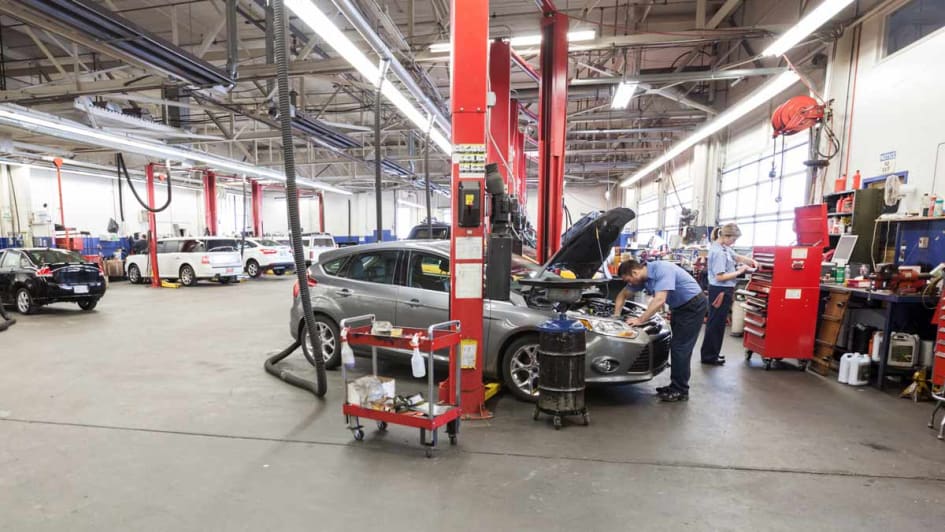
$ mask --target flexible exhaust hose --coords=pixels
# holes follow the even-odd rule
[[[295,167],[290,104],[290,95],[288,71],[288,58],[286,38],[287,18],[283,0],[273,0],[274,42],[276,62],[278,106],[286,182],[286,199],[293,253],[303,311],[305,330],[299,335],[307,333],[312,340],[313,347],[312,351],[316,372],[315,381],[309,382],[283,371],[276,376],[291,384],[308,389],[318,397],[324,396],[327,390],[327,381],[325,363],[322,353],[321,337],[317,332],[310,296],[302,241]],[[297,348],[303,337],[284,352],[286,356]],[[282,360],[277,356],[266,361],[266,368],[270,373],[270,361]],[[306,386],[299,386],[303,382],[307,382]]]
[[[277,369],[276,365],[291,354],[300,347],[300,342],[296,341],[283,351],[275,354],[266,360],[264,366],[265,370],[270,374],[284,381],[293,386],[309,391],[319,397],[324,396],[324,387],[319,388],[316,382],[310,381],[293,374],[289,371]]]

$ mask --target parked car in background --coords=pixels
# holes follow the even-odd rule
[[[158,269],[161,279],[178,280],[185,286],[195,286],[199,280],[213,280],[226,284],[237,281],[243,266],[239,251],[240,239],[219,237],[181,238],[166,238],[157,240],[157,251]],[[140,283],[152,276],[152,268],[149,254],[145,252],[130,254],[126,260],[126,271],[129,281],[134,284]]]
[[[247,238],[242,241],[238,241],[237,247],[242,251],[243,268],[250,277],[257,278],[267,271],[271,271],[277,275],[282,275],[287,271],[293,271],[295,267],[291,247],[269,238]]]
[[[330,233],[318,232],[312,233],[303,233],[302,237],[303,243],[303,252],[307,266],[317,261],[322,252],[338,248],[333,236]],[[271,239],[281,244],[292,248],[291,236],[272,237]]]
[[[81,309],[88,311],[93,310],[106,291],[106,284],[103,272],[97,265],[87,261],[80,255],[73,251],[45,248],[11,248],[0,251],[0,304],[12,304],[20,313],[31,314],[41,306],[58,302],[70,302],[77,303]]]
[[[414,240],[357,246],[323,253],[319,261],[309,268],[310,293],[318,331],[322,341],[322,355],[328,367],[336,367],[340,361],[338,322],[347,317],[369,314],[401,326],[425,328],[431,324],[449,320],[450,264],[449,242]],[[593,278],[603,264],[608,250],[617,240],[624,225],[634,217],[632,210],[621,208],[608,211],[580,230],[543,266],[519,257],[513,258],[512,289],[508,301],[484,300],[484,376],[501,379],[514,396],[527,400],[537,400],[538,358],[538,325],[555,315],[544,290],[523,286],[516,281],[523,278],[553,277],[566,273],[578,278]],[[623,318],[642,314],[645,307],[629,301],[621,311],[622,318],[613,319],[614,303],[599,293],[588,292],[579,304],[573,305],[569,314],[587,327],[586,380],[593,384],[622,384],[648,381],[667,368],[671,331],[665,320],[657,314],[639,328],[628,327]],[[290,333],[297,339],[304,335],[303,352],[311,363],[315,357],[312,341],[302,331],[304,327],[300,301],[297,290],[290,316]],[[410,352],[386,351],[391,354],[409,357]]]
[[[408,234],[407,240],[449,240],[451,236],[451,226],[447,223],[434,220],[431,223],[423,222],[413,227]]]

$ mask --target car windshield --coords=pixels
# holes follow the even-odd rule
[[[282,244],[279,242],[275,240],[269,239],[260,239],[256,241],[260,244],[260,245],[270,247],[278,247],[284,245],[288,245],[286,244]]]
[[[426,226],[414,228],[412,237],[415,239],[431,239],[430,234],[430,227]],[[449,227],[433,227],[432,229],[432,239],[445,239],[449,238]]]
[[[327,237],[323,237],[319,238],[313,238],[313,247],[334,247],[334,242],[331,238]]]
[[[64,263],[84,263],[86,262],[81,255],[71,251],[52,249],[45,249],[43,250],[29,250],[25,251],[34,264],[38,265]]]
[[[281,238],[277,239],[273,239],[273,241],[277,243],[278,245],[291,247],[291,240],[288,238]]]

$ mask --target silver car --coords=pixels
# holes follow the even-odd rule
[[[449,319],[449,241],[424,240],[391,242],[350,247],[325,252],[309,269],[310,294],[327,367],[334,368],[340,364],[338,323],[345,317],[368,314],[400,326],[423,327]],[[484,300],[484,377],[499,380],[518,398],[533,401],[537,399],[538,359],[538,325],[553,316],[553,311],[542,291],[520,285],[516,279],[571,274],[579,278],[591,278],[600,269],[609,249],[615,244],[623,227],[634,215],[630,209],[619,208],[607,212],[576,232],[544,267],[520,257],[513,258],[511,291],[509,301]],[[568,313],[587,327],[586,381],[590,384],[626,384],[651,380],[667,367],[671,334],[668,324],[659,314],[639,328],[630,328],[622,320],[613,318],[613,302],[599,293],[590,293]],[[291,335],[298,339],[303,328],[301,303],[296,289],[290,320]],[[642,314],[644,307],[629,301],[622,310],[624,317]],[[314,364],[312,342],[308,338],[302,345],[305,356]],[[411,353],[392,351],[388,353],[408,360]]]

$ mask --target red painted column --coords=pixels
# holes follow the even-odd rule
[[[462,344],[458,347],[460,358],[464,358],[461,373],[461,404],[464,416],[477,418],[492,417],[484,405],[484,390],[482,382],[483,358],[483,235],[482,210],[476,227],[460,227],[458,221],[469,197],[461,192],[461,185],[479,191],[480,205],[485,208],[484,171],[486,152],[486,132],[489,17],[489,0],[451,0],[452,79],[451,84],[452,137],[454,154],[451,185],[453,202],[450,256],[451,268],[450,318],[461,322]],[[442,392],[448,392],[450,397],[455,397],[455,367],[451,361],[450,381]],[[455,156],[460,151],[467,159],[461,165]],[[462,353],[472,351],[476,353],[473,360],[468,360]],[[458,257],[458,241],[465,253]]]
[[[541,70],[542,78],[539,105],[539,165],[537,237],[538,241],[537,258],[542,263],[548,260],[559,248],[562,231],[562,212],[567,108],[568,43],[567,39],[568,17],[561,13],[546,13],[542,21]]]
[[[158,266],[156,216],[154,212],[148,211],[149,237],[149,258],[151,270],[151,287],[161,288],[160,274]],[[148,202],[149,209],[155,209],[154,163],[149,163],[146,167],[146,183]]]
[[[251,196],[252,216],[253,232],[256,237],[263,237],[262,211],[262,200],[263,196],[261,184],[255,180],[251,180]]]
[[[518,121],[521,105],[517,99],[511,99],[509,122],[510,155],[514,179],[514,186],[511,190],[512,194],[516,195],[519,199],[520,204],[524,206],[526,201],[526,160],[524,152],[524,133],[518,129]]]
[[[217,232],[217,209],[216,186],[216,176],[214,172],[207,170],[203,176],[205,212],[205,223],[210,235],[216,236]]]
[[[319,206],[319,232],[325,232],[325,211],[324,192],[318,191],[316,194],[318,198]]]
[[[509,119],[510,111],[510,87],[511,49],[507,41],[496,40],[491,43],[489,58],[489,78],[491,91],[495,94],[496,102],[489,112],[489,132],[490,138],[487,143],[487,162],[498,164],[500,172],[505,179],[507,190],[512,191],[513,177],[510,172],[511,160],[509,153],[510,139]]]

